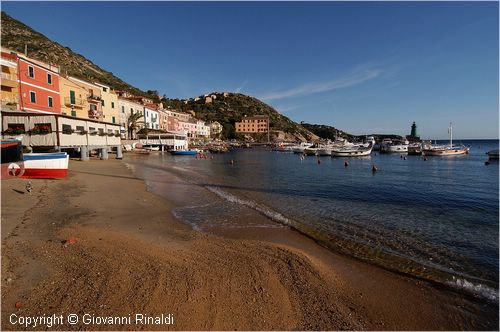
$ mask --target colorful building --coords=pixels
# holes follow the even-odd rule
[[[197,120],[196,123],[196,137],[199,138],[210,138],[210,126],[207,126],[205,122],[201,120]]]
[[[249,117],[245,116],[241,122],[235,122],[235,129],[236,133],[267,133],[269,129],[269,117],[264,115],[253,116]]]
[[[103,116],[104,121],[111,123],[115,123],[118,124],[120,120],[119,121],[120,113],[119,115],[118,95],[108,86],[98,83],[93,83],[100,88],[101,100],[101,105]]]
[[[23,55],[17,54],[18,87],[19,91],[19,109],[23,111],[45,113],[55,113],[60,114],[61,110],[60,102],[59,79],[59,68],[55,66],[31,59]]]
[[[86,96],[87,96],[88,92],[86,88],[77,81],[70,77],[60,76],[60,90],[61,114],[79,118],[88,118],[88,110],[89,108]]]
[[[19,107],[19,101],[17,69],[17,56],[11,53],[2,51],[1,54],[1,110],[17,110]]]
[[[144,120],[146,128],[151,129],[156,129],[156,130],[160,129],[160,119],[159,112],[153,107],[155,106],[144,106]]]

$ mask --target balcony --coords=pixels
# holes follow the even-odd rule
[[[84,104],[84,102],[83,100],[79,98],[75,98],[65,97],[64,102],[66,106],[77,108],[83,108]]]
[[[99,96],[92,94],[88,94],[87,97],[88,100],[91,101],[95,101],[100,102],[102,98]]]
[[[12,88],[16,88],[17,86],[17,76],[14,74],[13,74],[2,72],[1,75],[1,85],[4,86]]]

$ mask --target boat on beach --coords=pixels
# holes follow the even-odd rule
[[[462,144],[458,146],[453,146],[452,125],[450,122],[450,126],[448,131],[450,136],[449,145],[425,145],[422,150],[422,154],[426,156],[450,156],[468,154],[470,149]]]
[[[15,140],[1,140],[1,159],[2,157],[1,171],[2,179],[6,179],[15,177],[47,179],[62,178],[66,177],[68,174],[69,155],[65,152],[41,153],[23,153],[22,148],[21,141]]]

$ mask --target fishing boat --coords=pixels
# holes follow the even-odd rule
[[[468,154],[469,148],[463,145],[457,146],[453,146],[452,125],[450,122],[449,132],[450,138],[449,145],[425,145],[422,151],[423,154],[427,156],[448,156]]]
[[[169,151],[172,155],[197,155],[198,151],[194,150],[173,150]]]
[[[320,144],[316,144],[316,145],[311,146],[304,149],[303,152],[305,155],[312,156],[330,156],[332,147],[331,145]]]
[[[362,145],[357,145],[341,147],[341,148],[332,149],[331,153],[332,157],[350,157],[367,156],[371,154],[374,145],[371,141],[368,146]]]

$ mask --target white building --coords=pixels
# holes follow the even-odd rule
[[[210,136],[210,126],[207,126],[204,121],[198,120],[197,119],[196,126],[196,133],[197,137],[202,138],[209,138]]]
[[[129,99],[118,97],[118,103],[120,118],[120,122],[122,138],[127,137],[128,133],[128,125],[127,127],[128,119],[131,114],[138,113],[144,115],[143,110],[144,106],[140,104]],[[138,122],[138,128],[144,127],[143,122],[145,117],[141,117]]]
[[[144,106],[144,120],[146,128],[151,129],[156,129],[156,130],[160,129],[160,119],[159,112],[151,107]]]

